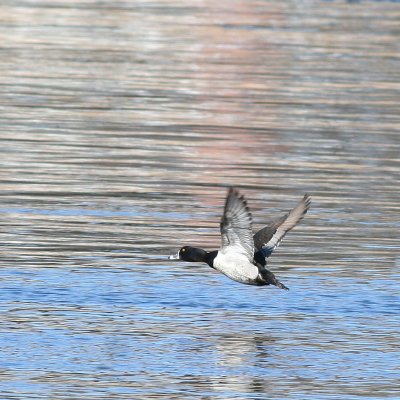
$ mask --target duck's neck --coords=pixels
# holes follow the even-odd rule
[[[186,260],[192,262],[205,262],[208,253],[204,250],[200,248],[192,247],[191,247],[187,253],[185,255]]]
[[[207,263],[210,267],[214,268],[213,266],[213,262],[218,252],[217,250],[209,252],[206,251],[200,248],[197,248],[193,247],[192,249],[191,247],[189,254],[186,254],[185,259],[186,261],[195,262],[203,262]]]
[[[204,260],[210,267],[214,268],[213,262],[218,253],[218,250],[214,250],[216,251],[206,252],[206,256]]]

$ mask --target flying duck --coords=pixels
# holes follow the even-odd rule
[[[261,286],[266,285],[274,285],[282,289],[289,290],[286,286],[278,280],[273,273],[266,268],[268,258],[279,245],[285,234],[293,228],[305,215],[311,205],[311,197],[306,193],[302,200],[288,213],[280,217],[270,220],[266,226],[259,230],[253,237],[252,228],[252,216],[243,195],[240,195],[237,189],[231,187],[228,192],[220,225],[222,243],[220,249],[208,252],[200,248],[185,246],[180,249],[176,255],[172,255],[168,259],[176,259],[189,262],[204,262],[233,280],[244,284]]]

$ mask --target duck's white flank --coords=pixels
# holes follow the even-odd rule
[[[225,254],[219,251],[215,259],[213,264],[215,269],[219,271],[228,277],[235,281],[246,284],[253,284],[257,278],[259,274],[258,268],[254,264],[249,262],[248,257],[244,255],[239,253]]]

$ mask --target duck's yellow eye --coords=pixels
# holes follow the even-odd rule
[[[182,248],[181,251],[184,252],[185,250],[185,248]]]

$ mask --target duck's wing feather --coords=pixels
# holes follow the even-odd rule
[[[244,197],[240,195],[236,189],[230,188],[226,199],[223,216],[222,217],[220,226],[222,242],[221,247],[221,253],[238,253],[247,257],[250,262],[253,262],[254,248],[254,244],[252,230],[252,217]]]
[[[285,215],[271,221],[268,225],[257,232],[254,236],[254,245],[257,252],[265,258],[269,257],[272,253],[279,245],[281,241],[288,231],[290,231],[304,216],[310,207],[311,201],[311,197],[307,194],[305,194],[302,200],[297,204],[298,205]]]

